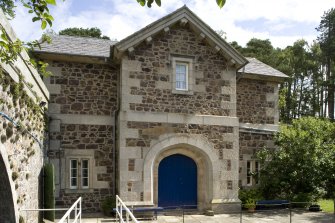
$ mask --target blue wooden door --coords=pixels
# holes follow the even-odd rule
[[[197,204],[197,167],[195,162],[190,158],[186,156],[179,154],[175,154],[165,158],[161,161],[159,165],[158,176],[158,205],[161,207],[166,207],[188,205],[192,206],[195,208]]]

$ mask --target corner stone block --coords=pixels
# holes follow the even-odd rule
[[[50,150],[59,150],[61,145],[61,144],[60,140],[51,140],[49,141],[50,143]]]
[[[236,91],[235,87],[229,86],[223,86],[221,89],[221,94],[235,94],[236,92]]]
[[[60,104],[52,103],[50,103],[48,109],[50,114],[51,113],[55,113],[59,114],[61,109],[60,108]]]
[[[60,67],[55,67],[51,65],[52,66],[48,66],[46,70],[51,72],[53,76],[62,76],[62,68]]]
[[[57,84],[50,84],[46,83],[46,86],[49,91],[50,94],[61,94],[61,85]]]
[[[133,60],[129,60],[123,59],[122,62],[122,70],[133,71],[141,71],[141,62]]]
[[[276,101],[276,95],[273,93],[267,93],[266,96],[266,101],[268,102],[272,102]]]
[[[121,147],[120,150],[120,157],[126,157],[132,159],[141,158],[141,152],[142,148],[140,147]]]
[[[271,108],[266,108],[266,116],[269,117],[274,117],[275,115],[275,109]]]
[[[60,127],[61,121],[59,120],[52,120],[50,121],[49,130],[51,132],[60,132]]]

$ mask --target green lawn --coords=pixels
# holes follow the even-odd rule
[[[319,200],[318,203],[321,207],[324,212],[333,213],[334,211],[334,205],[333,200]]]

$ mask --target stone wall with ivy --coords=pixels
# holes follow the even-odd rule
[[[0,132],[1,144],[5,149],[7,157],[2,154],[2,159],[8,159],[10,170],[7,170],[15,188],[12,192],[15,196],[15,201],[18,209],[38,208],[41,207],[41,197],[42,182],[43,148],[43,140],[45,129],[44,111],[39,105],[40,100],[29,96],[25,88],[29,87],[25,81],[23,75],[19,75],[19,81],[15,82],[12,78],[6,71],[2,70],[0,74]],[[32,212],[18,211],[20,222],[36,222],[37,217],[37,212]],[[0,198],[1,202],[5,202]]]
[[[41,208],[42,204],[41,199],[43,180],[42,174],[45,127],[47,124],[44,117],[45,110],[49,97],[49,93],[41,78],[39,73],[32,65],[30,58],[25,50],[17,51],[14,57],[11,53],[19,49],[11,48],[11,52],[6,55],[2,54],[0,65],[0,173],[0,222],[4,222],[29,223],[38,222],[39,217],[39,213],[35,211],[26,212],[22,209],[34,209]],[[0,34],[6,37],[1,39],[10,45],[17,43],[17,37],[9,22],[0,9]]]

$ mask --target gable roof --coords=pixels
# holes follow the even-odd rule
[[[84,37],[71,36],[61,35],[51,35],[52,42],[49,44],[45,42],[41,45],[41,49],[35,48],[34,51],[36,53],[43,53],[56,54],[69,55],[88,56],[99,57],[103,57],[107,58],[110,57],[110,46],[115,44],[118,41],[114,41],[103,39]]]
[[[249,62],[240,53],[231,46],[223,39],[210,27],[204,22],[196,15],[185,5],[175,11],[143,28],[122,40],[114,45],[113,56],[117,58],[124,52],[146,40],[146,39],[179,22],[186,19],[186,22],[190,23],[191,28],[200,34],[214,47],[218,50],[231,62],[237,65],[237,67],[241,67]]]
[[[246,74],[257,75],[265,77],[269,77],[279,79],[283,79],[288,78],[288,76],[274,68],[260,61],[255,58],[246,57],[246,59],[250,62],[238,70],[239,73],[243,75]]]

